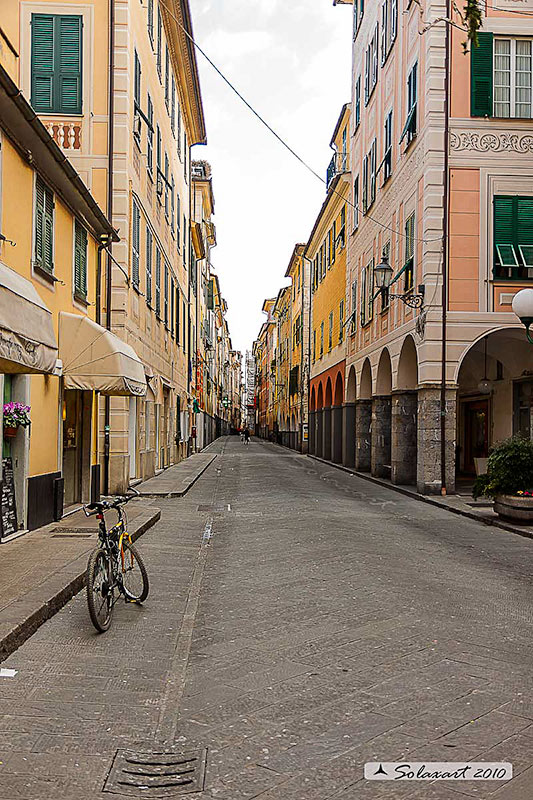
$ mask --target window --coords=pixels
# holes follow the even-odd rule
[[[320,328],[320,357],[322,357],[324,349],[324,323],[322,320]]]
[[[390,291],[388,287],[381,290],[382,311],[386,311],[388,309],[390,300]],[[384,246],[382,252],[382,260],[390,264],[391,244],[389,240]]]
[[[171,219],[170,224],[171,230],[171,234],[174,238],[175,234],[174,224],[175,220],[175,185],[174,178],[172,175],[171,180],[170,199],[171,215]]]
[[[333,331],[334,315],[332,310],[329,315],[329,321],[328,344],[328,348],[329,352],[332,348],[333,340]]]
[[[167,153],[165,153],[164,162],[164,184],[165,182],[164,192],[165,198],[164,197],[165,216],[168,223],[169,220],[170,202],[169,191],[169,162]]]
[[[162,201],[163,188],[162,173],[162,144],[160,127],[157,124],[156,135],[156,173],[157,171],[156,190],[160,204]]]
[[[147,118],[149,123],[147,127],[147,171],[151,180],[153,180],[153,141],[154,137],[153,120],[153,103],[149,94],[147,100]]]
[[[35,267],[51,274],[54,268],[53,259],[54,220],[53,216],[54,206],[53,193],[38,176],[36,182],[35,211]]]
[[[165,262],[164,267],[164,323],[167,330],[169,326],[169,267],[167,262]]]
[[[353,280],[351,287],[351,309],[350,328],[350,332],[352,335],[355,334],[357,327],[357,281]]]
[[[175,335],[174,318],[175,320],[175,282],[173,277],[171,274],[170,279],[169,287],[170,295],[170,303],[169,322],[168,326],[173,339]]]
[[[377,141],[375,138],[372,143],[369,157],[370,163],[370,197],[369,208],[375,200],[376,194],[376,183],[377,173],[376,169]]]
[[[361,100],[361,76],[359,76],[356,81],[355,94],[355,125],[354,130],[357,130],[360,124]]]
[[[171,110],[170,114],[171,120],[171,127],[173,135],[175,135],[175,116],[176,94],[176,89],[174,75],[172,75],[171,82]]]
[[[178,253],[180,252],[181,242],[181,200],[178,192],[176,190],[176,244]]]
[[[148,225],[146,228],[146,300],[148,305],[151,306],[152,302],[152,250],[153,240],[152,233]]]
[[[471,116],[514,118],[529,118],[533,117],[532,94],[533,72],[533,39],[527,38],[496,37],[493,33],[483,32],[479,37],[479,46],[471,49]]]
[[[494,209],[494,257],[493,276],[496,280],[502,278],[520,280],[533,278],[533,197],[507,196],[495,196],[493,201]]]
[[[313,348],[312,353],[313,363],[316,359],[316,329],[314,329],[313,332]]]
[[[353,213],[353,224],[354,230],[358,228],[359,224],[359,175],[354,179],[353,198],[353,206],[354,204]]]
[[[395,41],[397,30],[398,7],[397,0],[386,0],[382,5],[382,12],[381,16],[382,20],[381,41],[381,64],[384,64]]]
[[[405,223],[405,259],[404,272],[405,276],[404,283],[404,291],[408,291],[412,289],[414,284],[414,263],[415,241],[415,215],[413,212],[407,219]]]
[[[362,19],[364,15],[364,0],[354,0],[353,4],[354,8],[353,15],[353,38],[355,39],[358,29],[361,23]]]
[[[391,175],[392,171],[392,109],[387,116],[385,121],[384,140],[384,153],[382,162],[383,172],[383,184],[387,181]]]
[[[342,343],[344,334],[344,310],[345,302],[342,298],[339,305],[339,343]]]
[[[141,146],[141,117],[139,113],[141,106],[141,64],[136,50],[134,53],[134,128],[133,133],[135,142],[140,149]]]
[[[363,269],[362,274],[361,315],[361,323],[363,326],[369,323],[373,317],[373,299],[374,277],[374,260],[372,259],[367,266]]]
[[[75,15],[32,14],[31,23],[31,103],[36,113],[82,114],[82,17]]]
[[[154,43],[154,8],[153,4],[154,0],[148,0],[147,19],[147,23],[148,33],[152,47],[153,49]]]
[[[407,118],[400,139],[400,144],[407,136],[407,146],[415,138],[417,131],[417,63],[415,63],[408,76],[407,95]]]
[[[182,132],[181,111],[179,103],[179,99],[178,97],[177,108],[177,116],[176,125],[177,129],[176,133],[177,145],[177,152],[180,162],[182,157],[181,142],[182,136]]]
[[[140,234],[140,212],[139,207],[135,199],[133,199],[132,206],[132,228],[131,273],[132,283],[135,289],[139,290],[139,256],[140,244],[139,240]]]
[[[167,111],[169,111],[170,93],[170,60],[168,47],[169,46],[165,45],[165,100]]]
[[[341,172],[347,172],[347,127],[343,128],[342,139],[342,143],[341,164]]]
[[[334,264],[336,256],[336,246],[337,242],[336,229],[336,220],[335,220],[332,227],[331,234],[331,263]]]
[[[75,224],[74,239],[74,296],[84,301],[87,299],[87,253],[88,239],[86,229],[76,220]]]
[[[327,262],[328,270],[331,266],[332,262],[332,229],[330,228],[328,232],[326,241],[327,243]]]
[[[157,69],[160,81],[162,80],[162,20],[161,11],[158,5],[157,16],[157,40],[156,59]]]
[[[176,343],[179,344],[180,332],[180,299],[179,288],[176,282],[175,289],[175,335]]]
[[[367,210],[369,205],[368,200],[368,174],[369,158],[367,154],[363,160],[362,190],[362,210],[364,215]]]
[[[341,210],[340,219],[340,226],[339,233],[336,240],[341,248],[344,248],[345,244],[345,240],[346,234],[345,235],[346,223],[346,206],[343,206]]]
[[[160,318],[161,306],[161,253],[158,247],[156,246],[155,256],[156,254],[155,263],[155,309],[157,317]]]

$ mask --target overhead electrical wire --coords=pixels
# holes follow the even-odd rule
[[[177,17],[165,3],[160,2],[160,4],[178,25],[194,46],[222,79],[252,113],[287,150],[313,175],[327,187],[327,181],[304,160],[276,131],[246,99],[199,45]],[[333,189],[333,193],[339,196],[353,209],[382,228],[407,239],[407,234],[392,227],[378,220],[345,197],[339,192]],[[413,237],[415,241],[426,243],[442,242],[442,236],[432,239]]]

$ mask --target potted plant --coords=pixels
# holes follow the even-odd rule
[[[533,441],[517,435],[501,442],[492,448],[488,458],[486,474],[478,476],[474,484],[473,495],[475,499],[485,495],[494,499],[494,511],[503,517],[522,522],[533,522]]]
[[[5,437],[11,438],[16,436],[19,427],[28,427],[30,424],[30,416],[29,418],[30,406],[17,402],[4,403],[3,410],[3,432]]]

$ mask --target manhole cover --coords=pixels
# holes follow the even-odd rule
[[[141,753],[129,750],[117,750],[112,767],[105,784],[104,791],[134,797],[172,798],[203,791],[207,750],[202,749],[197,751],[183,752],[168,750],[159,752]]]

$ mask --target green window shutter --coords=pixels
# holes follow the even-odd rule
[[[75,293],[84,297],[88,296],[87,295],[87,233],[85,229],[80,223],[76,221],[75,226],[74,269],[75,288]]]
[[[47,113],[52,112],[53,106],[54,49],[54,19],[53,15],[33,14],[31,21],[31,103],[36,112]]]
[[[81,94],[82,82],[81,70],[82,60],[82,16],[69,15],[56,17],[57,35],[57,87],[58,93],[56,99],[58,106],[57,110],[63,113],[81,114],[82,110],[82,98]]]
[[[45,186],[41,179],[37,177],[36,184],[35,215],[35,264],[42,267],[44,259],[44,249],[43,245],[44,235],[44,208]]]
[[[139,208],[135,200],[133,200],[132,207],[132,282],[135,287],[139,287],[139,265],[140,235],[140,213]]]
[[[515,244],[516,240],[516,198],[504,196],[494,196],[494,245],[509,244]]]
[[[533,245],[533,197],[516,197],[517,217],[517,244],[522,245]]]
[[[471,116],[486,116],[491,117],[493,113],[493,33],[478,33],[479,47],[472,45],[471,52]]]
[[[151,305],[152,301],[152,235],[151,231],[147,226],[146,233],[146,300],[148,305]]]
[[[53,194],[40,178],[37,178],[36,183],[35,233],[35,262],[37,266],[51,273],[53,270],[53,211],[54,207]]]

